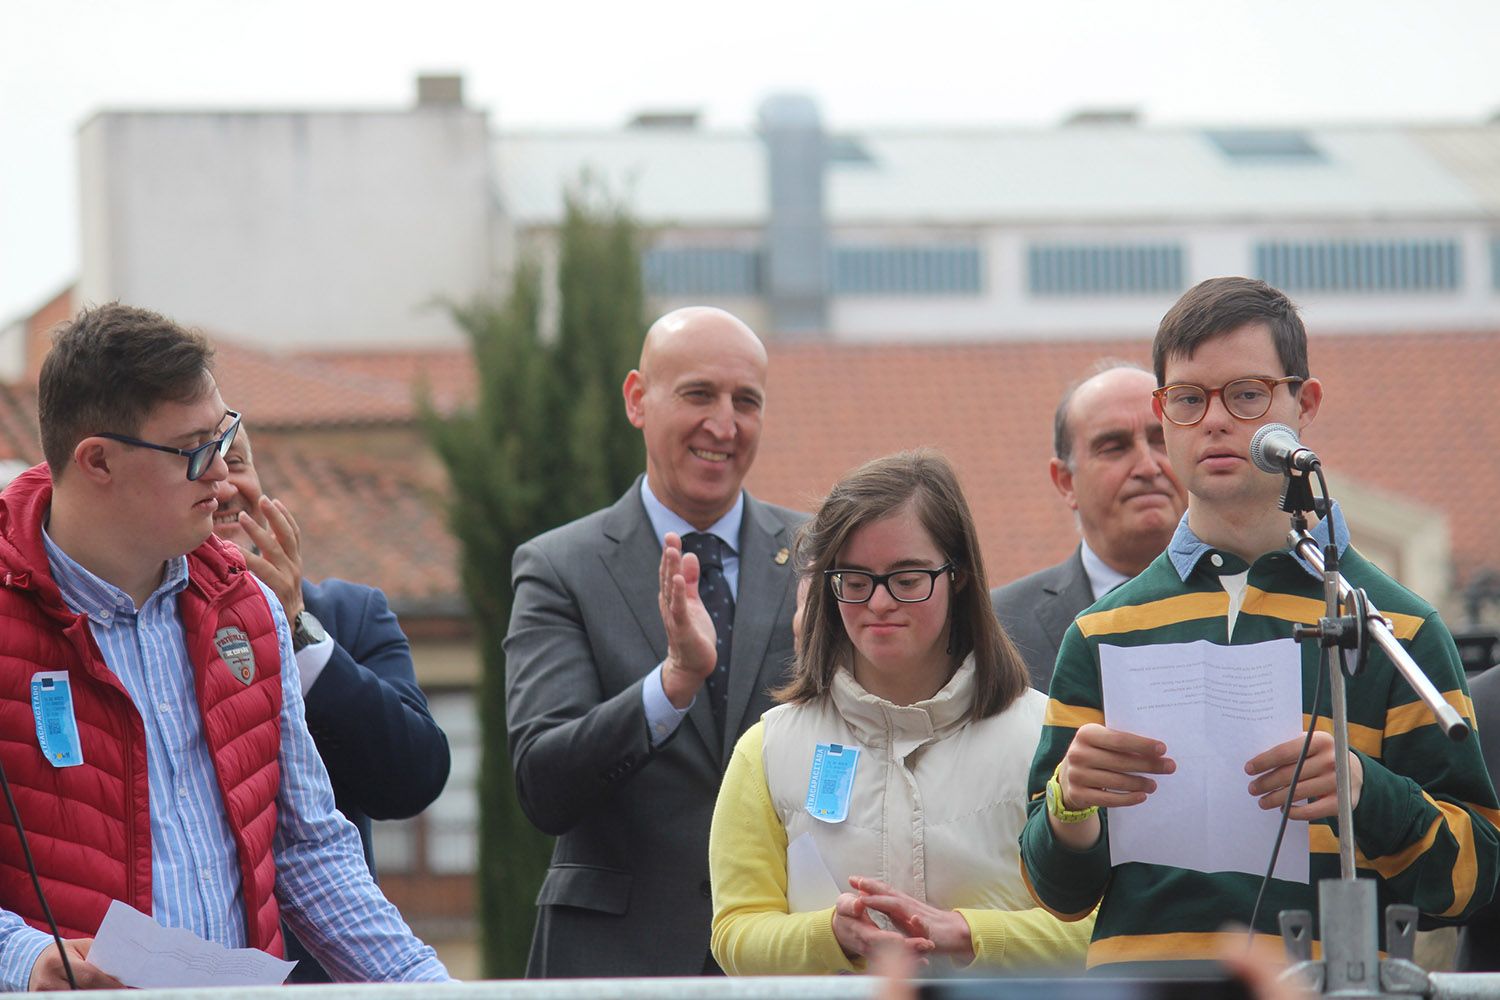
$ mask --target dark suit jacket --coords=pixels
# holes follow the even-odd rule
[[[1458,956],[1458,970],[1466,972],[1500,972],[1500,893],[1497,898],[1474,915],[1463,930]],[[1475,720],[1484,760],[1492,781],[1500,777],[1500,667],[1492,666],[1475,677],[1470,684],[1470,693],[1474,704]]]
[[[321,584],[303,583],[304,604],[335,641],[334,652],[305,698],[307,724],[329,773],[338,809],[358,828],[372,875],[374,871],[371,820],[410,818],[434,802],[446,783],[451,762],[447,738],[431,716],[426,698],[416,681],[409,643],[380,589],[331,578]],[[327,982],[327,974],[287,929],[287,958],[300,961],[289,982]]]
[[[800,514],[746,498],[739,548],[740,558],[725,734],[718,735],[707,698],[700,695],[669,741],[655,749],[649,741],[642,700],[642,681],[666,655],[665,633],[658,607],[658,572],[661,550],[640,497],[639,481],[614,505],[535,538],[517,550],[513,563],[514,602],[505,649],[509,740],[520,804],[536,827],[559,838],[538,899],[539,913],[527,973],[529,977],[689,975],[702,973],[708,963],[711,910],[706,838],[722,774],[737,738],[772,705],[766,690],[782,681],[791,657],[795,582],[789,553]]]
[[[1027,665],[1032,685],[1043,692],[1048,691],[1060,645],[1066,630],[1079,613],[1094,603],[1091,586],[1081,558],[1081,545],[1067,560],[991,591],[992,604],[1001,624],[1019,649]]]

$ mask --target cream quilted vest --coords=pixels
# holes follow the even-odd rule
[[[841,891],[848,891],[850,875],[875,876],[914,896],[942,908],[1026,909],[1035,905],[1020,876],[1018,838],[1024,824],[1028,773],[1040,733],[1047,696],[1030,687],[1005,711],[974,723],[966,719],[973,697],[974,667],[969,659],[934,697],[910,706],[897,706],[865,691],[846,668],[837,672],[829,696],[812,703],[779,705],[764,715],[763,763],[771,798],[791,840],[811,831],[823,861]],[[816,819],[805,810],[813,753],[818,743],[852,744],[860,748],[846,821],[834,825]]]

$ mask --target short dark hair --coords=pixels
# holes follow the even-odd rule
[[[1163,317],[1153,342],[1153,366],[1158,386],[1164,385],[1165,364],[1169,358],[1191,358],[1201,343],[1228,334],[1250,323],[1263,322],[1270,329],[1285,375],[1309,378],[1306,331],[1295,305],[1284,293],[1261,280],[1232,276],[1207,279],[1188,290]]]
[[[190,402],[200,397],[212,372],[213,348],[205,337],[151,311],[114,303],[83,310],[57,333],[40,370],[38,390],[38,419],[43,453],[55,481],[64,472],[79,441],[102,431],[135,436],[153,409],[163,402]]]
[[[1098,375],[1118,369],[1127,369],[1146,372],[1146,368],[1136,363],[1113,357],[1100,359],[1093,364],[1087,374],[1069,384],[1060,399],[1054,414],[1054,455],[1071,469],[1072,465],[1072,430],[1070,422],[1070,410],[1073,399],[1078,389]]]
[[[972,514],[950,463],[936,451],[925,449],[900,453],[866,463],[834,486],[813,518],[798,533],[798,567],[812,579],[791,681],[773,693],[781,701],[806,702],[823,696],[830,690],[835,673],[848,661],[851,644],[824,576],[855,529],[912,506],[926,531],[953,566],[955,574],[950,607],[951,653],[954,668],[973,652],[976,690],[971,719],[985,718],[1005,709],[1027,689],[1028,677],[1024,661],[995,618]]]

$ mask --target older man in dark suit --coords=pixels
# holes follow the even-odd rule
[[[1072,555],[1060,563],[992,591],[992,603],[1001,622],[1024,656],[1034,688],[1047,691],[1062,637],[1076,616],[1109,590],[1136,575],[1165,549],[1185,508],[1186,498],[1165,454],[1161,424],[1152,412],[1153,375],[1125,362],[1103,362],[1092,375],[1068,388],[1059,403],[1054,416],[1054,455],[1049,464],[1052,483],[1074,514],[1082,539]]]
[[[715,797],[734,742],[772,704],[766,690],[782,681],[791,655],[795,579],[789,554],[801,515],[757,501],[740,487],[755,457],[765,404],[766,352],[749,327],[722,310],[697,307],[670,312],[648,330],[638,370],[630,372],[623,386],[626,416],[645,435],[647,472],[615,505],[544,534],[518,549],[513,562],[514,604],[505,644],[509,737],[520,802],[535,825],[559,839],[538,900],[539,911],[528,976],[687,975],[718,971],[708,951],[711,910],[706,843]]]

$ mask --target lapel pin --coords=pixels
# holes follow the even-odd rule
[[[774,555],[774,561],[777,566],[784,565],[788,562],[790,555],[789,549],[785,547],[781,547]]]

